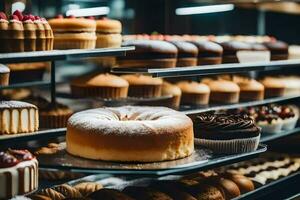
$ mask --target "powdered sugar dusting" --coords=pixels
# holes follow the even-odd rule
[[[0,101],[0,109],[6,109],[21,108],[33,108],[37,109],[38,108],[34,105],[26,102],[16,101]]]

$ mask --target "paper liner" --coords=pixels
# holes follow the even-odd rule
[[[127,87],[100,87],[102,86],[96,87],[80,87],[71,85],[71,90],[73,95],[77,97],[98,97],[102,98],[111,99],[123,98],[127,97],[128,89]]]
[[[161,96],[161,85],[130,85],[129,87],[128,96],[133,97],[157,97]]]
[[[209,102],[209,95],[211,94],[207,93],[198,94],[196,93],[186,93],[184,92],[182,93],[181,102],[184,104],[202,105],[207,105]]]
[[[259,144],[260,139],[260,135],[258,135],[258,136],[250,138],[240,139],[220,140],[205,139],[195,138],[194,140],[195,144],[200,145],[206,147],[210,149],[215,153],[229,154],[240,153],[244,153],[253,151],[257,149]]]
[[[262,128],[262,132],[265,133],[267,133],[276,134],[281,132],[283,123],[282,121],[277,121],[277,122],[269,124],[269,123],[264,124],[266,123],[261,124],[263,123],[257,123],[257,127],[258,126]]]
[[[295,128],[297,124],[298,118],[300,117],[296,116],[295,117],[286,119],[283,120],[282,129],[283,130],[291,130]]]
[[[96,40],[95,39],[89,40],[90,39],[84,40],[73,40],[75,39],[69,40],[55,40],[54,38],[54,49],[94,49],[96,44]]]
[[[215,91],[211,91],[210,96],[210,100],[211,102],[222,103],[237,103],[239,100],[239,92],[227,92]]]

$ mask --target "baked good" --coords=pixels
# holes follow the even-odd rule
[[[27,196],[30,197],[31,200],[52,200],[50,197],[38,194],[34,194]]]
[[[67,18],[63,18],[59,17],[61,18],[57,18],[49,20],[49,23],[52,28],[54,35],[54,49],[94,49],[96,44],[96,39],[97,39],[95,31],[96,31],[96,24],[95,20],[80,18],[72,18],[74,17]]]
[[[126,80],[120,77],[110,74],[106,73],[104,74],[94,74],[88,75],[81,77],[75,78],[75,79],[71,81],[71,90],[73,95],[77,97],[98,97],[108,99],[112,99],[125,98],[127,97],[129,84]]]
[[[42,51],[46,50],[46,35],[45,28],[41,19],[39,16],[34,16],[34,21],[33,21],[36,27],[36,51]]]
[[[36,42],[37,38],[36,29],[36,25],[34,23],[34,17],[32,20],[31,16],[27,15],[24,15],[22,21],[23,21],[24,33],[24,51],[35,51],[36,49]]]
[[[96,191],[97,191],[103,188],[103,186],[101,184],[93,182],[83,182],[78,184],[77,184],[73,187],[76,189],[85,197]]]
[[[192,121],[186,115],[168,108],[162,107],[151,107],[126,106],[122,107],[111,107],[88,110],[76,113],[70,117],[68,122],[66,140],[67,146],[67,150],[70,154],[86,158],[98,160],[123,161],[154,162],[152,161],[172,160],[185,157],[192,154],[194,149]]]
[[[40,195],[48,197],[51,199],[57,200],[61,200],[65,199],[65,196],[59,192],[51,188],[45,188],[47,189],[43,189],[37,192],[38,195]]]
[[[88,196],[88,198],[95,199],[103,199],[120,200],[134,200],[134,199],[124,193],[119,191],[120,190],[113,189],[109,189],[105,188],[94,192]]]
[[[122,192],[137,200],[173,200],[171,197],[164,193],[152,188],[139,186],[127,186]]]
[[[176,66],[177,67],[195,66],[197,65],[198,47],[193,44],[188,42],[180,41],[170,41],[171,43],[177,47],[178,51]]]
[[[0,86],[5,86],[9,84],[9,79],[10,69],[6,66],[2,64],[0,64]]]
[[[37,107],[31,104],[23,102],[17,101],[0,101],[0,111],[1,121],[0,125],[1,129],[0,130],[0,134],[10,134],[25,133],[37,131],[39,127],[38,112],[38,111]]]
[[[272,42],[267,42],[263,43],[271,53],[271,60],[284,60],[288,59],[288,54],[289,56],[288,49],[288,44],[282,41],[270,41]]]
[[[240,174],[236,174],[226,173],[223,175],[230,180],[231,180],[238,186],[241,193],[242,194],[252,191],[255,189],[253,182],[248,178]]]
[[[2,53],[7,52],[8,49],[7,44],[8,46],[7,35],[7,31],[9,22],[7,17],[5,13],[1,12],[0,13],[0,43],[3,45],[0,45],[0,52]]]
[[[271,107],[267,106],[261,106],[256,110],[255,121],[258,126],[262,128],[262,132],[271,133],[277,133],[281,132],[283,124],[283,120],[279,117],[278,113]]]
[[[220,64],[222,63],[222,59],[223,49],[219,44],[213,42],[207,41],[193,41],[193,44],[197,46],[198,48],[198,59],[197,64],[200,65],[207,65]]]
[[[240,89],[240,100],[242,101],[246,101],[263,100],[264,98],[264,88],[263,84],[262,84],[257,81],[256,80],[247,78],[234,76],[233,78],[233,82],[237,83]]]
[[[53,49],[54,37],[52,29],[50,25],[46,19],[45,18],[41,18],[41,21],[43,25],[45,32],[46,47],[45,50],[51,50]]]
[[[208,104],[209,101],[210,89],[206,84],[200,83],[193,81],[181,81],[176,84],[181,90],[182,92],[181,104],[189,104],[204,105]]]
[[[225,199],[232,199],[237,197],[240,196],[240,190],[238,186],[232,180],[221,177],[216,177],[218,178],[213,178],[212,182],[213,182],[215,186],[221,190]]]
[[[12,15],[10,18],[8,26],[6,32],[6,43],[5,48],[6,46],[6,52],[23,52],[24,50],[24,30],[22,20],[21,22],[17,15]]]
[[[24,88],[20,88],[16,89],[4,89],[0,91],[0,95],[1,99],[6,100],[21,100],[31,95],[31,90]]]
[[[252,46],[251,45],[244,42],[236,41],[226,41],[228,42],[223,42],[219,44],[223,47],[223,58],[222,63],[239,63],[239,61],[236,54],[237,54],[238,51],[251,50],[252,50]]]
[[[182,92],[180,88],[174,84],[172,84],[168,82],[164,81],[162,87],[162,96],[167,96],[171,95],[172,97],[169,104],[168,103],[168,107],[178,108],[179,107],[181,98]]]
[[[288,105],[284,105],[282,106],[274,106],[273,108],[277,111],[278,115],[283,121],[282,129],[285,130],[291,130],[295,128],[297,124],[297,122],[299,118],[299,114],[295,108],[296,107]]]
[[[163,81],[161,78],[153,78],[150,76],[142,75],[138,74],[135,74],[131,75],[123,75],[120,77],[128,81],[129,85],[128,96],[133,97],[146,97],[144,98],[151,97],[157,97],[161,96],[161,93]]]
[[[285,85],[284,96],[295,96],[300,95],[300,77],[298,76],[278,76],[280,77],[275,77],[284,83]]]
[[[269,77],[265,77],[264,79],[260,81],[264,86],[265,88],[265,98],[269,98],[276,97],[284,96],[285,89],[286,87],[285,83],[281,80],[277,78]]]
[[[210,100],[211,102],[220,103],[237,103],[239,100],[240,93],[240,89],[238,85],[235,83],[231,81],[221,80],[211,80],[213,81],[208,81],[207,84],[209,86],[210,90]]]
[[[9,149],[9,150],[0,152],[0,185],[1,183],[0,192],[0,199],[9,199],[17,195],[23,195],[32,192],[38,188],[38,162],[34,156],[30,152],[26,150],[16,150]]]
[[[225,198],[220,190],[216,187],[215,186],[204,183],[203,184],[199,184],[192,187],[191,192],[192,190],[192,195],[198,199],[196,200],[225,200]]]
[[[56,102],[54,105],[50,103],[49,103],[47,107],[44,108],[39,110],[39,115],[40,127],[43,128],[61,128],[66,127],[68,118],[73,114],[73,111],[67,106]]]
[[[135,51],[127,51],[126,56],[118,57],[117,64],[118,62],[119,67],[125,67],[158,68],[170,68],[176,66],[176,60],[178,51],[176,47],[172,44],[168,42],[163,41],[147,40],[130,40],[122,43],[122,46],[135,46]]]
[[[104,18],[101,18],[101,19],[96,20],[96,33],[97,39],[96,44],[96,48],[118,47],[120,47],[122,42],[122,35],[121,37],[122,26],[120,22],[121,21]]]
[[[81,193],[77,189],[72,187],[67,184],[61,184],[63,185],[58,185],[52,188],[56,191],[60,193],[66,198],[78,198],[82,197]]]
[[[250,152],[256,150],[259,144],[260,136],[261,129],[255,125],[253,119],[246,115],[239,115],[217,114],[213,114],[203,113],[198,115],[194,121],[195,142],[201,145],[211,149],[217,153],[239,153]]]

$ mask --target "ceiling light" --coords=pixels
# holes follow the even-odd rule
[[[229,11],[234,9],[234,5],[232,4],[221,4],[219,5],[215,5],[203,6],[191,7],[177,8],[175,11],[176,15],[187,15],[200,14],[211,13],[222,12]]]
[[[73,9],[69,10],[66,12],[66,16],[70,16],[72,15],[76,17],[94,16],[105,15],[107,15],[108,14],[110,10],[109,7],[107,7],[103,6],[103,7],[84,8],[80,9]]]

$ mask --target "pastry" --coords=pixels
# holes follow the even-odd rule
[[[177,67],[183,67],[192,66],[196,66],[197,64],[198,48],[194,44],[182,41],[171,41],[171,43],[177,47],[178,51],[176,66]]]
[[[3,134],[10,134],[25,133],[37,131],[39,127],[38,112],[38,111],[37,107],[31,104],[23,102],[17,101],[0,101],[0,117],[1,121],[0,126],[1,127],[0,131],[0,135]]]
[[[50,103],[47,107],[39,110],[39,115],[40,127],[43,128],[62,128],[66,127],[68,118],[73,114],[73,111],[67,106],[59,103],[55,103],[54,105]]]
[[[220,103],[237,103],[239,100],[240,90],[239,86],[235,83],[230,81],[222,80],[214,80],[212,81],[208,81],[207,84],[209,86],[210,90],[210,100],[211,102]]]
[[[196,200],[208,200],[212,199],[217,200],[225,200],[225,198],[222,193],[217,187],[207,184],[203,183],[205,184],[199,184],[195,186],[192,187],[191,192],[192,190],[192,195],[198,199]]]
[[[239,51],[243,51],[248,50],[248,51],[252,50],[252,49],[251,45],[244,42],[236,41],[230,41],[226,42],[223,42],[219,44],[223,47],[223,58],[222,63],[239,63],[239,61],[237,57],[237,52]]]
[[[284,95],[285,96],[296,96],[300,95],[300,77],[298,76],[281,76],[276,78],[283,82],[285,86]]]
[[[243,101],[248,101],[263,100],[264,98],[264,88],[263,84],[262,84],[257,81],[256,80],[247,78],[234,76],[233,78],[233,82],[234,82],[239,86],[240,90],[240,100]]]
[[[73,95],[77,97],[97,97],[109,99],[127,98],[128,88],[129,85],[127,81],[122,78],[119,77],[111,74],[106,73],[104,74],[99,74],[95,75],[95,74],[79,77],[71,81],[71,90]]]
[[[17,195],[23,195],[32,192],[38,188],[38,162],[34,156],[30,152],[26,150],[16,150],[8,149],[10,150],[0,152],[0,199],[9,199]]]
[[[101,18],[101,19],[96,20],[96,33],[97,39],[96,44],[96,48],[101,48],[116,47],[120,47],[122,42],[122,35],[121,37],[122,26],[120,22],[120,21],[105,18]]]
[[[139,186],[127,186],[122,192],[128,195],[136,200],[154,200],[158,199],[163,200],[173,200],[171,197],[164,193],[152,188]]]
[[[53,49],[54,37],[52,29],[50,25],[46,19],[45,18],[41,18],[41,21],[44,27],[45,32],[46,48],[45,50],[51,50]]]
[[[261,129],[255,125],[253,120],[249,116],[245,115],[239,115],[217,114],[209,114],[203,113],[198,115],[194,121],[195,142],[198,144],[211,149],[217,153],[241,153],[250,152],[256,150],[259,144],[260,136]]]
[[[8,26],[6,32],[6,52],[23,52],[24,50],[24,30],[22,21],[19,19],[17,15],[12,15],[10,18]]]
[[[126,56],[118,57],[117,64],[118,62],[119,67],[128,67],[151,68],[171,68],[176,66],[176,60],[178,51],[176,47],[172,44],[168,42],[163,41],[145,40],[132,40],[123,42],[122,46],[135,46],[135,51],[127,51]]]
[[[46,50],[46,33],[45,28],[41,19],[39,16],[34,16],[34,23],[36,27],[36,51],[42,51]]]
[[[253,182],[248,178],[242,175],[238,174],[225,173],[227,174],[223,175],[230,180],[231,180],[238,186],[241,193],[242,194],[252,191],[255,189],[254,186]]]
[[[2,64],[0,64],[0,86],[5,86],[9,84],[9,79],[10,69],[6,66]]]
[[[222,59],[223,49],[219,44],[213,42],[207,41],[195,41],[192,43],[198,47],[198,58],[197,65],[207,65],[220,64],[222,63]]]
[[[69,18],[58,18],[49,20],[49,23],[53,31],[54,35],[54,49],[94,49],[96,44],[96,39],[97,39],[95,31],[96,31],[96,24],[95,20],[80,18],[75,18],[71,17]]]
[[[129,85],[128,96],[133,97],[145,97],[143,98],[152,97],[157,97],[161,96],[161,93],[163,80],[159,78],[153,78],[150,76],[140,75],[138,74],[134,75],[123,75],[120,77],[128,81]]]
[[[260,81],[264,86],[265,88],[265,98],[277,97],[284,96],[285,88],[286,88],[285,83],[281,80],[276,78],[270,77],[265,77],[264,79]]]
[[[97,191],[103,188],[103,186],[101,184],[92,182],[84,182],[80,183],[74,186],[74,188],[78,190],[81,194],[81,195],[85,197],[96,191]]]
[[[0,91],[0,95],[1,99],[6,100],[21,100],[25,98],[26,98],[31,95],[31,90],[23,88],[20,88],[16,89],[4,89]]]
[[[53,187],[54,190],[60,193],[66,198],[78,198],[82,197],[81,193],[77,189],[70,186],[66,184],[61,184],[63,185],[60,185]]]
[[[99,199],[107,200],[105,199],[118,200],[135,200],[124,193],[119,191],[115,189],[106,189],[106,188],[94,192],[88,196],[88,198],[95,199]]]
[[[220,189],[224,195],[224,198],[227,199],[233,199],[239,196],[240,196],[240,190],[236,183],[235,184],[232,180],[221,177],[217,177],[219,178],[214,178],[212,181],[217,188],[221,188]]]
[[[41,190],[36,194],[48,197],[53,200],[61,200],[65,199],[65,196],[59,192],[51,188],[48,188]]]
[[[276,106],[272,107],[277,110],[278,115],[283,121],[282,129],[285,130],[291,130],[295,128],[297,124],[297,122],[299,118],[299,114],[294,110],[292,106]]]
[[[279,41],[270,41],[272,42],[267,42],[263,43],[271,53],[271,60],[284,60],[288,59],[288,54],[289,56],[288,50],[288,46],[285,42]]]
[[[36,29],[36,25],[34,24],[34,20],[35,20],[33,16],[31,18],[31,15],[24,15],[23,20],[22,18],[24,30],[24,51],[35,51],[36,49],[36,42],[37,38]]]
[[[123,161],[151,162],[156,161],[171,160],[186,157],[192,154],[194,149],[193,138],[193,129],[191,119],[185,115],[181,113],[165,107],[153,107],[126,106],[122,107],[101,108],[88,110],[76,113],[70,117],[68,122],[66,140],[68,152],[73,155],[98,160]]]
[[[33,200],[52,200],[50,197],[42,195],[36,194],[32,194],[34,195],[29,195],[30,199]]]
[[[172,97],[169,104],[168,103],[168,107],[178,108],[179,107],[182,93],[181,89],[177,86],[168,82],[164,81],[162,87],[162,96],[167,96],[171,95]]]
[[[178,82],[176,85],[181,89],[182,93],[181,103],[184,104],[205,105],[209,103],[210,88],[205,84],[192,81],[180,81],[182,82]]]
[[[7,31],[9,22],[7,17],[5,13],[1,12],[0,13],[0,44],[3,44],[1,45],[0,46],[0,53],[4,53],[8,51],[8,42],[7,37],[8,39]]]

